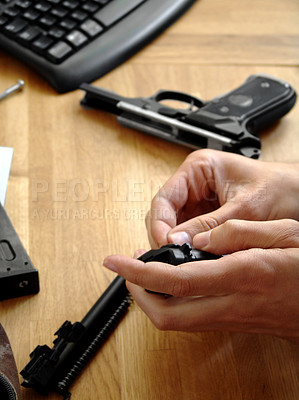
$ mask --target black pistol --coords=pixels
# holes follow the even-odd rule
[[[225,94],[206,102],[187,94],[175,91],[162,90],[150,97],[130,98],[123,97],[113,92],[84,83],[79,88],[86,92],[81,102],[82,107],[100,109],[117,115],[117,120],[121,125],[147,133],[178,144],[184,145],[193,149],[204,148],[209,148],[236,153],[255,159],[259,158],[261,150],[261,145],[258,133],[263,129],[276,121],[286,114],[293,106],[296,100],[296,94],[293,88],[287,83],[279,79],[264,74],[250,75],[247,80],[238,88]],[[162,103],[168,100],[173,100],[189,104],[188,109],[176,109]]]
[[[131,303],[131,299],[123,278],[118,275],[112,282],[94,305],[82,320],[73,324],[69,321],[65,321],[55,334],[54,346],[51,348],[46,345],[39,345],[30,353],[30,361],[21,372],[23,380],[22,386],[34,389],[40,393],[46,395],[53,391],[63,395],[65,400],[69,399],[71,395],[69,388],[95,353],[104,343],[126,313]],[[170,244],[155,250],[150,250],[138,258],[144,262],[157,261],[178,265],[186,262],[217,258],[212,254],[191,248],[189,244],[180,245]]]

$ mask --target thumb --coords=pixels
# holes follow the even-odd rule
[[[299,221],[287,220],[261,221],[230,220],[212,230],[195,235],[193,239],[193,247],[201,249],[216,254],[226,254],[241,250],[252,248],[290,248],[299,247]]]
[[[236,206],[232,203],[226,203],[216,210],[212,212],[195,217],[178,225],[174,228],[169,231],[167,235],[167,239],[168,243],[173,243],[181,245],[188,242],[192,244],[194,236],[202,232],[208,231],[222,224],[229,219],[241,217],[236,209]]]

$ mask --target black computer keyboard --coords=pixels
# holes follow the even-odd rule
[[[61,93],[76,89],[83,82],[91,82],[103,75],[130,57],[165,29],[178,18],[193,4],[195,0],[51,0],[40,1],[20,0],[0,0],[0,47],[27,64],[47,79],[56,90]]]

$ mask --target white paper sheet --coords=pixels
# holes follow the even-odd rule
[[[3,206],[5,205],[6,193],[7,187],[10,171],[12,161],[13,153],[13,148],[5,147],[1,147],[0,145],[0,201]]]

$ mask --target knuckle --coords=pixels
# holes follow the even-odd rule
[[[244,194],[239,194],[239,193],[227,199],[232,203],[233,203],[235,215],[239,217],[246,218],[246,220],[252,220],[256,219],[256,216],[258,212],[259,208],[256,201],[251,200],[247,198],[248,196]]]
[[[235,219],[231,219],[224,222],[223,225],[226,229],[230,231],[233,230],[239,230],[241,226],[242,221]]]
[[[144,287],[145,279],[145,272],[143,268],[139,268],[134,271],[134,279],[133,277],[132,282],[141,287]]]
[[[217,237],[223,238],[225,237],[226,242],[232,244],[230,245],[237,244],[240,249],[245,248],[247,248],[246,243],[246,241],[248,237],[247,231],[246,224],[247,223],[242,220],[232,219],[224,222],[221,227],[221,236],[219,235],[219,231]],[[213,240],[213,236],[217,233],[213,230],[211,233],[211,241]]]
[[[159,312],[160,313],[156,313],[151,316],[151,320],[155,327],[159,330],[164,331],[169,330],[173,330],[177,327],[176,319],[174,316],[169,313],[165,311]]]
[[[291,245],[293,243],[297,243],[298,246],[299,238],[299,222],[295,220],[289,219],[287,219],[282,221],[283,222],[283,226],[279,235],[281,237],[278,239],[285,241]]]
[[[277,250],[283,252],[283,250],[275,249],[275,252],[267,249],[255,248],[246,250],[247,259],[246,263],[241,253],[235,253],[234,256],[236,261],[240,260],[240,265],[237,280],[238,292],[245,295],[256,295],[260,294],[264,296],[270,296],[277,283],[277,270],[275,267],[274,257],[277,258]],[[256,262],[252,262],[252,260],[256,260]]]
[[[213,150],[207,149],[203,149],[192,152],[188,155],[183,164],[182,167],[185,167],[190,168],[197,171],[199,170],[204,171],[210,171],[210,166],[213,154]]]
[[[170,291],[173,296],[178,297],[185,297],[190,296],[191,290],[191,280],[188,274],[185,273],[180,267],[176,267],[177,272],[173,278],[171,283],[170,284]]]
[[[232,219],[224,222],[222,226],[223,226],[224,232],[227,238],[233,238],[241,234],[243,230],[244,223],[242,220]]]
[[[197,216],[196,219],[199,231],[199,232],[211,230],[221,224],[220,223],[216,218],[208,216],[209,217],[202,218],[201,216]]]

